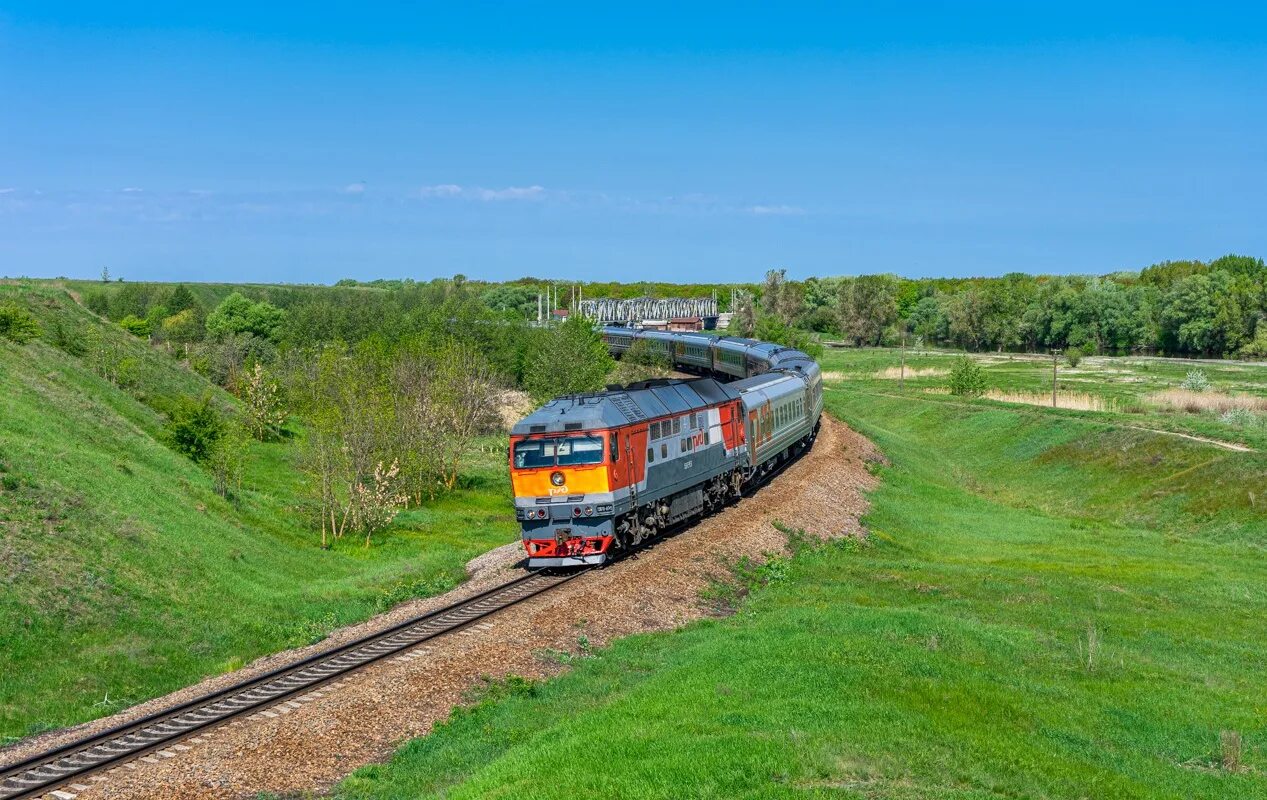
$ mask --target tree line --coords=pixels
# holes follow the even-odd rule
[[[741,297],[732,322],[735,332],[792,344],[798,330],[845,341],[856,346],[892,345],[903,341],[971,350],[1039,351],[1064,348],[1103,354],[1154,353],[1183,356],[1267,358],[1267,267],[1262,259],[1231,255],[1211,261],[1167,261],[1136,272],[1122,272],[1104,276],[1033,276],[1016,272],[997,278],[944,279],[906,279],[886,274],[787,281],[783,270],[770,271],[763,286]]]

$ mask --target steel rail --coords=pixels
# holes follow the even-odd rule
[[[246,715],[250,715],[309,691],[443,634],[453,632],[508,607],[556,587],[589,570],[583,569],[565,574],[532,573],[437,610],[415,617],[373,634],[305,658],[200,697],[68,743],[0,768],[0,800],[17,800],[38,797],[76,779],[120,765]]]

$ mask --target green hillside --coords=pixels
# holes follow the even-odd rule
[[[1267,669],[1267,457],[1103,422],[1103,417],[953,398],[902,397],[870,382],[833,380],[825,397],[829,410],[877,442],[891,462],[872,498],[867,546],[848,542],[805,551],[765,575],[770,580],[731,618],[696,623],[679,632],[633,637],[578,661],[571,673],[544,684],[512,682],[427,737],[406,745],[388,765],[365,768],[344,782],[340,797],[551,798],[1069,798],[1265,798]],[[826,366],[838,374],[872,373],[876,351],[831,353]]]
[[[34,314],[42,330],[39,338],[22,345],[0,338],[0,699],[0,737],[10,738],[103,715],[283,648],[312,642],[335,626],[358,620],[412,595],[434,593],[459,581],[465,559],[513,538],[515,527],[505,501],[506,480],[499,456],[483,456],[468,468],[468,488],[403,514],[389,536],[369,550],[349,541],[325,551],[297,514],[299,489],[292,442],[252,443],[242,493],[231,501],[217,496],[208,473],[164,444],[164,408],[171,398],[211,396],[216,404],[230,409],[235,399],[134,336],[84,310],[63,291],[47,286],[2,285],[0,305],[14,303]]]

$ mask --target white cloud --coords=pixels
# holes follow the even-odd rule
[[[357,195],[365,193],[367,184],[363,181],[357,181],[359,182],[350,183],[342,189],[343,193]]]
[[[477,200],[485,202],[514,201],[520,200],[533,201],[542,200],[547,197],[547,191],[541,185],[533,185],[524,187],[512,186],[502,188],[466,187],[454,184],[442,184],[421,187],[420,195],[425,198],[459,198]]]
[[[544,187],[537,185],[526,187],[508,187],[501,189],[478,189],[476,196],[480,199],[486,201],[519,200],[538,200],[543,198],[545,194]]]
[[[750,213],[755,215],[770,216],[788,216],[803,215],[806,211],[799,207],[787,205],[754,205],[745,209]]]
[[[442,184],[438,185],[423,186],[420,191],[421,196],[425,198],[437,198],[456,197],[463,194],[463,187],[452,184]]]
[[[12,193],[17,191],[16,188],[11,187],[5,188],[0,189],[0,194],[7,194]]]
[[[142,188],[136,187],[124,187],[121,191],[125,193],[140,193],[144,191]]]

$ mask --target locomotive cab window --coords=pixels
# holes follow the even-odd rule
[[[617,463],[619,460],[619,445],[618,434],[614,432],[610,434],[610,459],[612,463]]]
[[[603,456],[603,438],[592,436],[581,436],[549,439],[525,439],[514,444],[514,462],[516,468],[525,469],[559,466],[569,466],[601,464]]]

